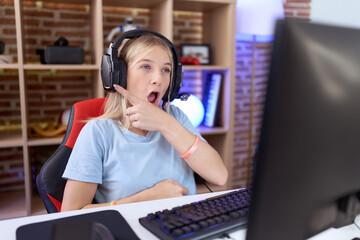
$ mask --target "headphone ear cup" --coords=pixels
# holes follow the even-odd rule
[[[172,77],[172,83],[170,97],[170,102],[174,100],[174,99],[178,97],[178,94],[182,85],[183,80],[183,76],[182,67],[181,63],[179,63],[175,65],[177,67],[174,67],[174,74]],[[168,101],[169,89],[169,87],[162,99],[164,103]],[[172,54],[176,54],[176,51],[175,53]]]
[[[119,81],[118,85],[119,85],[126,89],[127,85],[127,65],[125,61],[121,56],[119,59]]]
[[[101,77],[103,85],[104,90],[108,91],[112,91],[112,64],[111,59],[109,55],[103,55],[102,59],[101,68]]]
[[[172,78],[172,83],[170,96],[170,102],[174,100],[176,98],[178,98],[178,94],[182,85],[183,79],[182,65],[181,62],[180,57],[177,50],[173,44],[169,41],[167,39],[166,43],[167,42],[172,52],[173,61],[174,66],[174,70]],[[163,102],[167,102],[168,100],[168,93],[169,89],[168,89],[165,96],[163,98]]]
[[[120,57],[116,57],[112,59],[114,68],[112,74],[111,72],[112,77],[111,86],[111,90],[112,92],[116,92],[115,87],[114,89],[113,84],[116,84],[121,86],[126,89],[126,85],[127,85],[126,81],[127,73],[127,67],[126,63],[124,59]]]
[[[120,64],[119,59],[115,54],[115,58],[113,54],[112,57],[112,62],[113,68],[111,74],[111,86],[110,84],[111,90],[112,92],[116,92],[115,87],[114,89],[113,84],[115,84],[119,85],[120,84],[119,77],[120,79],[119,72],[120,74],[119,68],[120,70]],[[111,50],[114,51],[114,49]]]
[[[172,92],[170,98],[170,102],[174,100],[174,99],[178,97],[178,94],[182,85],[183,80],[183,76],[182,67],[180,63],[177,68],[176,76],[174,78],[174,83]]]

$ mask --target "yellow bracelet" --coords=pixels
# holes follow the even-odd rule
[[[191,147],[190,147],[188,151],[181,155],[180,156],[180,157],[185,159],[190,157],[195,151],[197,148],[200,141],[200,139],[196,134],[195,136],[195,140]]]
[[[110,206],[111,206],[115,205],[116,201],[114,199],[112,202],[111,200]]]

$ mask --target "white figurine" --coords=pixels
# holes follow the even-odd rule
[[[129,17],[125,19],[124,24],[113,28],[108,35],[106,39],[107,39],[108,43],[109,42],[113,39],[114,35],[118,33],[119,32],[124,32],[135,29],[139,29],[140,28],[139,26],[135,26],[133,22],[133,18]]]

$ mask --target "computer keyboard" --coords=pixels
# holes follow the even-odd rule
[[[168,210],[168,209],[149,214],[145,217],[139,219],[140,224],[142,225],[155,235],[161,239],[168,240],[206,239],[212,237],[220,237],[226,232],[228,232],[247,223],[247,219],[252,193],[251,187],[244,189],[233,191],[226,194],[210,198],[189,204],[184,205]]]

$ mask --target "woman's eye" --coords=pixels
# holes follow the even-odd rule
[[[170,73],[170,69],[166,68],[162,70],[164,71],[162,72],[166,73]]]
[[[149,65],[145,65],[140,68],[142,68],[146,70],[150,70],[150,66]]]

